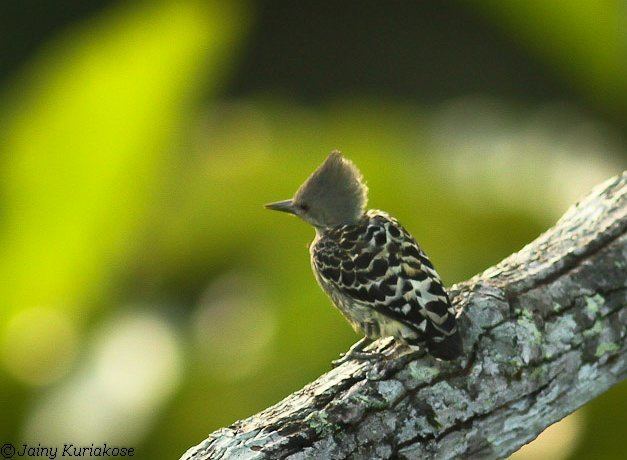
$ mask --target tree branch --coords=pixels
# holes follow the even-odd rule
[[[627,374],[626,342],[627,322],[627,172],[596,187],[589,196],[569,210],[556,225],[526,247],[485,272],[450,289],[454,304],[461,310],[460,327],[464,341],[465,357],[451,364],[426,356],[371,363],[347,362],[263,412],[215,432],[183,455],[182,459],[253,458],[257,459],[354,458],[447,458],[506,457],[554,423],[622,380]],[[374,344],[380,348],[389,344],[387,339]]]

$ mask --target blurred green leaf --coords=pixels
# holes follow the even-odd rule
[[[228,48],[232,46],[243,25],[240,10],[232,3],[159,1],[126,3],[62,35],[17,77],[4,107],[0,173],[4,210],[0,233],[0,276],[5,280],[0,288],[0,305],[7,311],[40,304],[74,308],[103,290],[123,259],[119,256],[133,247],[135,232],[169,161],[173,137],[188,118],[192,103],[215,87],[225,68]]]

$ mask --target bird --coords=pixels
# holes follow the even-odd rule
[[[334,150],[297,190],[291,199],[265,204],[266,209],[293,214],[315,227],[315,237],[309,247],[311,265],[317,282],[357,333],[364,336],[339,359],[333,362],[337,365],[350,359],[363,360],[380,357],[381,353],[363,351],[366,347],[379,338],[393,337],[395,345],[413,350],[420,350],[442,360],[453,360],[462,354],[462,344],[455,312],[441,279],[430,260],[407,230],[386,212],[374,209],[367,210],[368,188],[359,169],[338,150]]]

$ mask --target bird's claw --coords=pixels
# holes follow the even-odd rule
[[[352,360],[359,361],[367,361],[380,359],[386,356],[382,353],[378,352],[374,352],[349,351],[349,352],[340,354],[340,358],[332,361],[331,363],[334,368],[339,366],[344,363]]]

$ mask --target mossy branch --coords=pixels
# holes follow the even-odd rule
[[[556,225],[520,251],[485,272],[450,289],[454,303],[461,310],[460,325],[464,340],[465,357],[451,364],[426,356],[371,363],[346,362],[267,410],[215,432],[183,455],[182,459],[373,458],[449,458],[506,457],[554,423],[622,380],[627,374],[627,172],[596,187],[587,198],[571,208]]]

